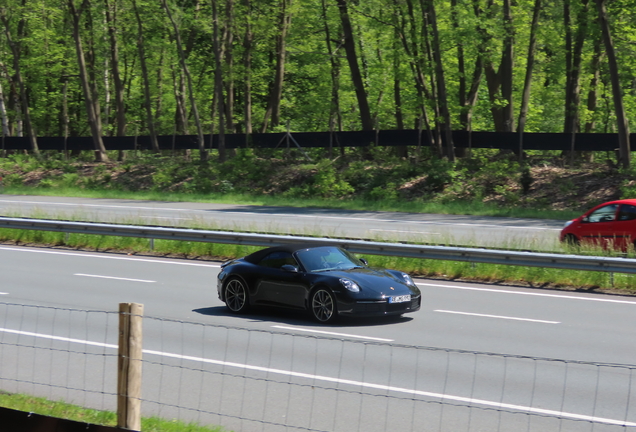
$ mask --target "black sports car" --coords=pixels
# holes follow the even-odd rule
[[[370,268],[365,260],[359,259],[344,249],[334,246],[293,245],[267,248],[244,257],[223,263],[218,276],[217,287],[219,297],[232,313],[244,313],[252,306],[261,305],[274,306],[308,310],[314,319],[322,323],[332,322],[340,315],[371,316],[397,315],[420,310],[421,293],[409,275],[400,271]]]

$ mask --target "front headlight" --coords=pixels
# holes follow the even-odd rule
[[[356,283],[351,280],[343,278],[339,279],[339,280],[342,286],[346,289],[352,292],[359,292],[360,288]]]
[[[565,223],[563,228],[565,228],[572,224],[575,221],[571,220],[569,221],[568,221]]]
[[[416,286],[414,282],[410,276],[408,274],[404,273],[402,275],[404,281],[407,285],[415,287]]]

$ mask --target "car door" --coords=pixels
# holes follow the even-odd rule
[[[618,239],[616,229],[616,216],[619,204],[608,204],[596,209],[583,218],[577,229],[579,237],[583,241],[601,245],[605,247],[615,245]]]
[[[303,281],[302,273],[281,269],[285,265],[290,265],[298,269],[298,263],[289,252],[278,251],[267,255],[258,263],[259,267],[259,273],[256,284],[257,286],[255,300],[256,303],[304,308],[307,288]]]
[[[636,206],[628,204],[621,204],[618,211],[615,224],[615,229],[614,229],[618,245],[622,249],[626,249],[629,245],[633,245],[636,238]]]

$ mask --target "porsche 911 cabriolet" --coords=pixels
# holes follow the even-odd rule
[[[271,306],[307,310],[314,319],[321,323],[331,323],[340,316],[378,316],[397,315],[418,311],[421,306],[421,293],[409,275],[400,271],[368,267],[366,260],[357,258],[346,250],[336,246],[287,245],[267,248],[238,259],[233,259],[222,264],[217,283],[218,298],[225,303],[230,312],[237,314],[246,312],[251,306]]]

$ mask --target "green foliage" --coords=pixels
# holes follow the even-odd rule
[[[625,170],[621,170],[621,174],[623,174],[624,178],[620,187],[620,198],[625,199],[632,198],[636,198],[636,167],[631,167]]]
[[[312,166],[306,166],[305,173],[306,179],[301,185],[292,187],[282,195],[289,197],[314,198],[316,197],[323,198],[340,198],[348,195],[356,191],[351,185],[341,178],[333,165],[328,161],[324,161]]]
[[[20,174],[15,173],[13,174],[8,174],[4,176],[2,181],[4,186],[22,186],[24,180],[22,175]]]
[[[342,25],[338,5],[332,1],[307,0],[302,2],[260,2],[257,7],[234,1],[231,13],[220,13],[220,27],[233,29],[234,39],[224,48],[234,61],[221,63],[224,88],[234,96],[228,121],[228,133],[245,132],[246,96],[250,96],[253,131],[260,130],[269,107],[276,70],[276,52],[284,41],[286,52],[278,121],[269,118],[268,131],[287,131],[287,120],[292,131],[360,130],[360,107],[347,60],[355,61],[360,67],[370,111],[380,129],[413,128],[425,109],[432,120],[442,101],[436,101],[428,94],[437,82],[434,66],[425,55],[431,35],[423,32],[432,27],[425,22],[427,2],[380,1],[376,0],[349,2],[358,57],[350,60],[339,41]],[[138,31],[133,5],[118,6],[115,23],[105,23],[104,2],[97,2],[83,11],[79,29],[90,68],[89,77],[102,110],[104,135],[114,135],[117,127],[113,79],[114,73],[108,29],[115,25],[121,77],[125,82],[125,108],[127,135],[147,135],[144,84],[136,40],[143,40],[154,126],[160,135],[194,134],[193,102],[196,106],[205,132],[218,130],[218,110],[209,109],[214,91],[214,70],[212,14],[211,2],[168,2],[185,45],[187,66],[193,81],[190,101],[172,27],[161,2],[144,0],[135,2],[142,19],[142,36]],[[492,107],[512,105],[517,119],[526,68],[533,2],[524,0],[512,3],[512,23],[505,24],[500,3],[482,1],[476,9],[471,2],[436,2],[440,47],[453,129],[464,129],[460,115],[472,109],[471,130],[494,130]],[[25,120],[14,102],[16,96],[18,64],[29,101],[29,110],[38,136],[86,136],[90,134],[74,42],[70,34],[69,8],[64,2],[7,0],[3,6],[8,18],[0,43],[6,70],[0,77],[11,136],[18,135],[18,123]],[[559,132],[563,130],[565,85],[567,80],[566,32],[564,10],[560,2],[544,3],[537,35],[538,44],[526,126],[528,132]],[[611,131],[614,123],[606,61],[600,62],[600,81],[593,88],[595,43],[600,37],[595,8],[578,3],[572,3],[569,30],[585,29],[580,80],[581,96],[594,91],[603,101],[588,109],[584,96],[579,107],[581,124],[589,123],[596,132]],[[631,88],[636,65],[634,43],[636,39],[635,13],[631,0],[606,1],[613,28],[625,109],[630,119],[636,114],[636,97]],[[507,30],[514,32],[513,93],[511,102],[496,94],[488,98],[487,79],[482,79],[474,108],[465,106],[460,90],[469,86],[478,57],[497,71]],[[291,13],[291,25],[282,38],[281,13]],[[16,42],[18,62],[14,63],[8,35]],[[180,122],[177,108],[185,108],[186,124]],[[245,44],[250,29],[253,45]]]
[[[369,192],[369,196],[372,200],[379,201],[388,201],[388,202],[397,200],[398,196],[397,188],[395,183],[390,182],[383,186],[378,186],[374,188]]]

